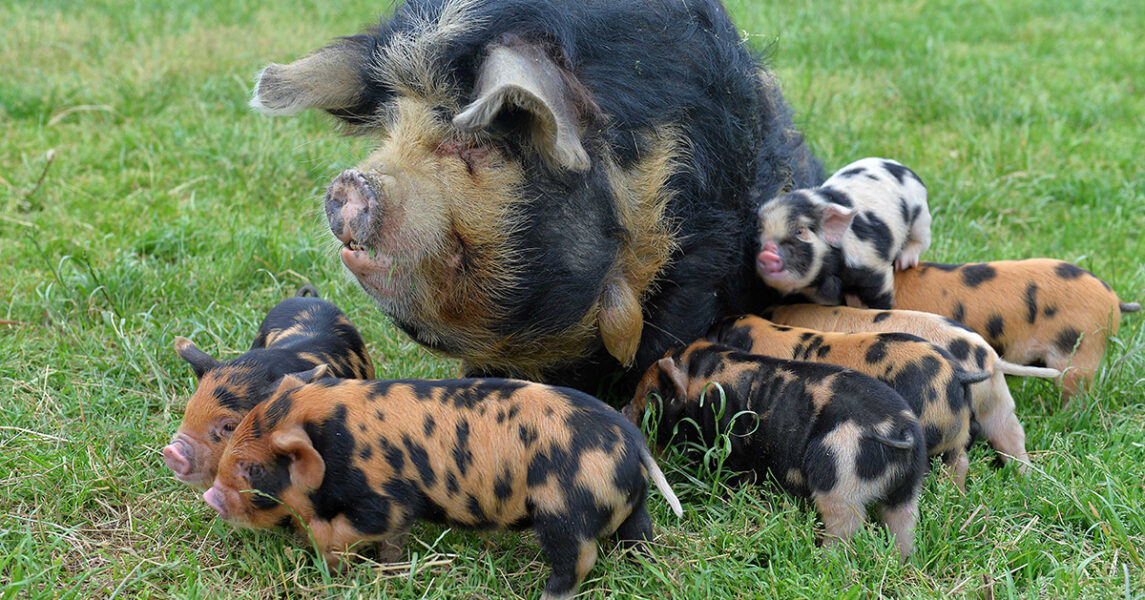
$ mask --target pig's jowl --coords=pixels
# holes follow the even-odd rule
[[[470,372],[527,376],[595,391],[601,379],[627,366],[637,375],[669,348],[697,338],[720,316],[747,311],[773,296],[754,276],[753,216],[758,203],[789,189],[814,185],[821,180],[820,167],[807,150],[775,82],[746,45],[718,2],[573,2],[502,0],[407,1],[373,30],[340,40],[292,63],[267,67],[256,84],[252,106],[279,116],[317,107],[337,117],[350,132],[378,138],[378,148],[331,183],[324,203],[331,230],[342,243],[341,260],[392,321],[423,345],[464,360]]]

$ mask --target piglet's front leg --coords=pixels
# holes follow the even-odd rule
[[[357,530],[344,515],[339,515],[330,520],[316,518],[307,523],[309,534],[316,548],[326,561],[331,570],[340,571],[348,561],[348,554],[361,549],[364,542],[379,541],[379,561],[384,562],[391,562],[400,557],[401,543],[404,542],[405,532],[398,534],[368,535]]]

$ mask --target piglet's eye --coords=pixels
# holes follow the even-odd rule
[[[236,428],[237,424],[233,421],[229,421],[223,424],[222,429],[225,433],[229,434],[233,433]]]
[[[806,227],[800,227],[796,230],[795,237],[803,241],[809,241],[811,235],[809,229]]]

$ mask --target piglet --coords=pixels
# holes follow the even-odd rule
[[[848,304],[890,309],[894,301],[893,273],[895,265],[901,269],[916,265],[920,255],[929,247],[931,219],[928,208],[926,187],[914,172],[896,161],[879,158],[866,158],[844,166],[818,188],[796,190],[765,202],[758,211],[760,250],[757,261],[757,272],[766,284],[784,294],[799,294],[819,304]]]
[[[1066,400],[1092,386],[1093,377],[1104,354],[1107,336],[1116,335],[1122,312],[1139,312],[1140,304],[1122,302],[1109,285],[1088,271],[1064,261],[1038,258],[957,265],[925,263],[895,275],[895,303],[898,308],[936,313],[962,323],[984,337],[1005,360],[1024,365],[1046,366],[1062,371],[1062,396]]]
[[[903,398],[886,385],[866,375],[834,365],[784,360],[745,353],[729,347],[698,341],[685,348],[671,351],[647,370],[632,401],[622,412],[633,422],[641,422],[649,406],[658,412],[656,439],[671,440],[692,447],[710,447],[722,433],[732,442],[727,464],[733,469],[754,473],[758,479],[774,479],[790,494],[811,498],[825,523],[828,544],[847,540],[864,524],[868,504],[877,503],[883,520],[894,537],[894,543],[903,559],[912,553],[921,482],[926,469],[926,445],[919,422]]]
[[[239,425],[221,460],[213,486],[204,493],[204,500],[230,523],[247,528],[291,527],[309,537],[332,566],[340,564],[340,555],[360,543],[381,543],[384,560],[393,560],[414,520],[425,519],[473,529],[531,527],[553,570],[542,598],[569,598],[596,561],[598,538],[614,535],[625,545],[641,548],[652,538],[652,523],[644,503],[650,478],[679,516],[683,512],[638,431],[615,410],[583,392],[515,380],[375,381],[324,379],[305,385],[303,380],[286,375],[271,399],[254,408]]]
[[[799,304],[775,307],[765,312],[765,316],[778,324],[841,332],[900,332],[918,336],[944,349],[966,372],[985,371],[990,373],[989,379],[969,384],[969,396],[972,418],[971,429],[987,441],[1000,455],[1003,462],[1017,460],[1020,474],[1027,472],[1029,457],[1026,449],[1024,429],[1015,412],[1015,403],[1005,379],[1005,375],[1050,378],[1060,377],[1061,372],[1056,369],[1018,365],[1000,358],[992,347],[979,335],[962,324],[937,314],[898,309],[892,310],[859,309],[850,307]]]
[[[843,366],[871,376],[885,383],[901,395],[917,416],[924,432],[928,455],[941,456],[945,465],[950,468],[956,485],[963,490],[969,464],[966,449],[970,440],[971,409],[967,387],[990,378],[991,373],[983,370],[966,372],[949,353],[919,337],[901,332],[871,333],[843,333],[780,325],[754,315],[724,318],[712,328],[706,339],[755,354]]]

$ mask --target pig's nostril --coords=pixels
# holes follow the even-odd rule
[[[352,240],[360,245],[364,245],[363,240],[368,238],[372,223],[379,211],[378,200],[367,179],[360,173],[352,169],[343,172],[334,179],[328,188],[325,201],[325,212],[333,235],[349,247]]]

